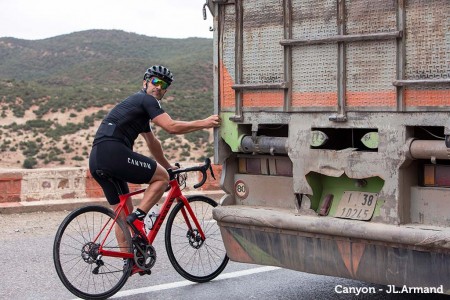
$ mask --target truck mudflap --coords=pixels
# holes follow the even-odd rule
[[[441,287],[445,294],[450,294],[450,229],[412,224],[406,225],[392,225],[309,215],[285,210],[239,206],[222,206],[214,209],[213,216],[219,225],[228,254],[231,260],[240,262],[276,266],[311,273],[355,279],[379,284],[415,287]]]

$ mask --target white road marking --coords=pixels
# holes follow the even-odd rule
[[[182,281],[164,284],[154,286],[122,291],[119,292],[110,298],[117,298],[146,293],[176,288],[192,285],[197,283],[185,280],[186,281]],[[265,266],[266,267],[261,267],[239,271],[221,274],[216,278],[212,281],[215,281],[234,278],[244,276],[265,272],[281,269],[279,267]]]

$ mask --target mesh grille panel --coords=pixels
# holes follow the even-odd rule
[[[221,35],[222,39],[222,58],[220,68],[221,66],[220,90],[221,106],[222,108],[235,106],[235,92],[231,87],[235,81],[235,30],[236,14],[234,5],[224,6],[224,17],[222,29],[223,34]]]
[[[277,83],[284,80],[283,64],[284,56],[283,48],[280,44],[280,41],[283,37],[283,1],[253,0],[247,0],[243,2],[244,9],[243,16],[244,21],[243,26],[244,30],[243,41],[244,52],[243,57],[243,83],[250,84]]]
[[[407,26],[406,39],[406,79],[423,79],[450,78],[450,37],[449,33],[450,25],[450,1],[446,0],[426,1],[428,0],[409,0],[406,6],[406,22]]]
[[[227,69],[229,73],[234,79],[235,73],[235,34],[236,34],[235,30],[236,14],[234,5],[228,5],[224,6],[225,10],[225,16],[223,25],[222,46],[223,64]]]
[[[337,104],[337,46],[336,44],[328,44],[326,45],[321,45],[305,46],[294,48],[292,52],[293,56],[292,76],[293,78],[293,95],[292,106],[332,106]]]
[[[397,1],[391,0],[373,0],[369,1],[365,0],[346,0],[346,34],[367,34],[381,32],[391,32],[396,30],[396,9]]]
[[[396,106],[396,90],[392,83],[395,79],[396,69],[396,41],[379,41],[377,42],[359,42],[346,45],[347,55],[347,106]]]
[[[437,0],[433,1],[421,0],[411,0],[406,2],[406,67],[405,78],[410,80],[425,79],[450,79],[450,1],[446,0]],[[443,85],[434,87],[407,87],[405,90],[405,102],[407,106],[450,106],[449,85]]]
[[[293,31],[293,39],[308,39],[322,37],[333,36],[337,34],[337,7],[336,0],[327,0],[323,1],[311,0],[292,0],[292,7]]]

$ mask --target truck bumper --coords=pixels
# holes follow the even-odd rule
[[[222,206],[214,209],[213,218],[218,221],[227,251],[231,260],[241,262],[276,266],[311,273],[355,279],[386,285],[439,288],[450,295],[450,230],[446,228],[423,226],[413,224],[400,226],[377,223],[339,219],[331,217],[321,217],[297,213],[291,211],[266,208],[265,209],[243,206]]]

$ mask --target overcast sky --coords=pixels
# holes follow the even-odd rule
[[[206,0],[75,0],[71,1],[59,0],[0,0],[0,37],[12,37],[31,40],[42,39],[73,32],[94,29],[117,29],[149,36],[172,38],[203,37],[212,38],[213,34],[208,30],[212,23],[212,17],[207,9],[207,21],[203,21],[202,7]]]

